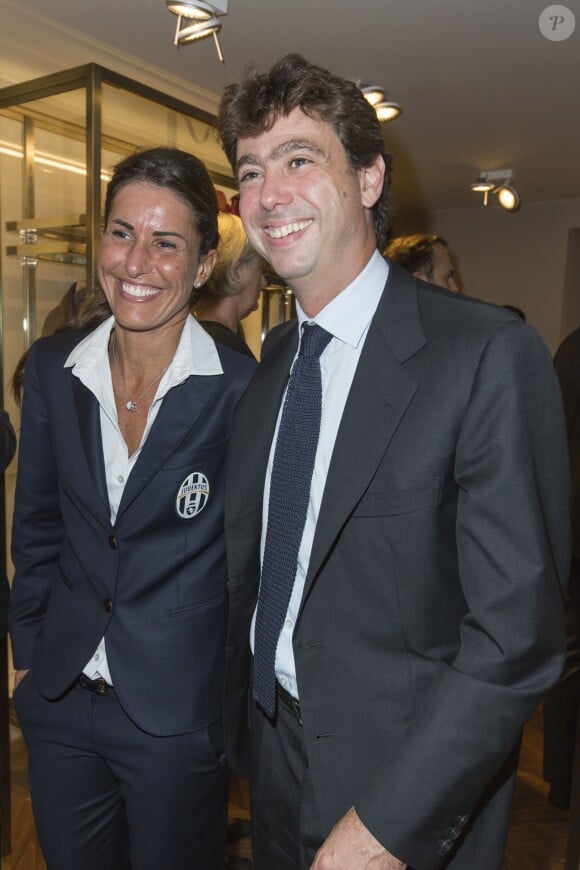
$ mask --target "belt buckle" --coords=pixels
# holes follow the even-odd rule
[[[106,682],[103,677],[98,677],[94,682],[96,683],[95,690],[97,694],[102,695],[106,695],[108,692],[108,686]]]
[[[95,694],[103,696],[108,694],[108,685],[103,677],[98,677],[95,681],[89,678],[84,674],[80,674],[79,680],[80,686]]]
[[[299,700],[295,698],[277,681],[277,696],[280,703],[284,704],[284,706],[292,712],[301,727],[303,724],[301,713],[301,709]]]
[[[298,722],[302,726],[303,724],[301,714],[300,702],[296,699],[290,696],[290,706]]]

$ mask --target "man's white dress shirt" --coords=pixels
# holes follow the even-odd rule
[[[297,302],[298,327],[301,335],[303,322],[315,322],[333,336],[320,358],[322,385],[322,407],[320,432],[313,472],[306,521],[298,556],[297,568],[291,598],[277,647],[275,666],[276,676],[282,686],[294,697],[299,698],[292,642],[293,632],[300,606],[321,502],[338,430],[370,324],[380,300],[388,275],[388,264],[376,250],[367,265],[354,281],[329,303],[310,321]],[[261,547],[261,561],[263,558],[268,517],[269,493],[273,460],[284,397],[282,401],[268,462],[264,490]],[[254,647],[255,611],[251,628],[251,643]]]

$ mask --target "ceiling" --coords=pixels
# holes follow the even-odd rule
[[[482,196],[467,189],[480,170],[513,168],[523,203],[580,197],[580,0],[565,0],[576,19],[576,30],[564,41],[551,41],[542,35],[537,22],[549,0],[348,0],[230,0],[220,39],[226,63],[219,63],[212,39],[178,49],[172,46],[176,20],[166,9],[165,0],[20,0],[18,6],[108,45],[123,55],[129,54],[219,96],[223,86],[239,78],[252,61],[262,71],[283,54],[293,51],[350,79],[385,86],[388,97],[404,106],[400,119],[383,126],[387,148],[394,154],[394,200],[398,213],[417,213],[437,209],[480,207]]]

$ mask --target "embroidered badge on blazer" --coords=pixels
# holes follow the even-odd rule
[[[176,501],[176,510],[179,516],[185,519],[190,519],[196,516],[203,510],[207,503],[209,496],[210,489],[207,477],[201,472],[192,472],[181,484],[178,491]]]

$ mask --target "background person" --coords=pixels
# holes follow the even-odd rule
[[[414,234],[394,238],[385,249],[385,255],[414,276],[458,294],[460,290],[456,277],[447,242],[440,236],[433,234]]]
[[[549,800],[555,807],[567,811],[570,805],[580,698],[580,329],[576,329],[562,343],[555,356],[554,363],[562,391],[565,411],[572,478],[571,507],[572,529],[572,557],[569,583],[565,603],[566,625],[566,662],[561,679],[545,699],[543,709],[544,737],[544,778],[550,785]]]
[[[227,783],[222,732],[222,692],[226,612],[223,513],[224,468],[231,414],[255,366],[214,341],[189,314],[192,288],[206,282],[215,261],[217,242],[217,199],[206,169],[198,158],[175,149],[156,148],[127,157],[117,165],[107,190],[98,272],[103,295],[94,307],[110,314],[93,332],[64,331],[36,342],[27,355],[13,533],[14,581],[11,610],[11,629],[16,673],[14,701],[29,753],[29,780],[39,838],[48,866],[62,870],[138,870],[223,868]]]
[[[218,217],[219,239],[216,264],[209,279],[196,293],[195,312],[197,319],[215,340],[225,344],[237,351],[253,358],[253,354],[240,333],[242,320],[258,308],[258,302],[261,291],[267,286],[262,258],[251,247],[239,216],[221,212]]]
[[[225,720],[230,761],[239,772],[250,767],[256,869],[309,868],[500,870],[522,726],[559,673],[563,660],[562,582],[568,574],[568,474],[561,398],[549,354],[534,330],[503,309],[445,293],[437,294],[381,255],[389,225],[389,163],[379,122],[356,85],[290,54],[261,76],[253,70],[245,81],[226,88],[217,120],[221,141],[239,180],[241,217],[251,242],[296,294],[299,326],[271,346],[235,413],[225,502],[230,604]]]

